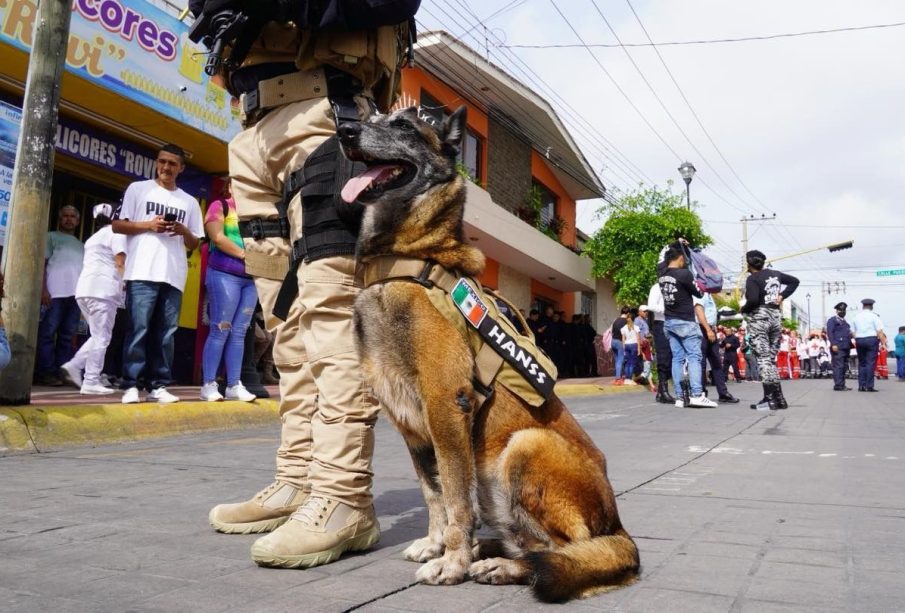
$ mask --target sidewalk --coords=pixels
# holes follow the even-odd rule
[[[384,418],[377,421],[374,463],[374,504],[381,528],[381,541],[368,552],[345,556],[335,563],[303,571],[257,568],[248,551],[258,536],[216,534],[206,521],[212,505],[243,499],[273,480],[277,422],[256,428],[0,457],[0,610],[19,613],[70,612],[200,613],[241,612],[493,613],[528,612],[861,613],[903,612],[905,548],[904,383],[878,381],[879,393],[833,392],[829,381],[794,381],[783,387],[791,406],[787,411],[761,412],[747,408],[762,392],[759,384],[733,384],[732,390],[743,402],[704,411],[657,404],[652,394],[624,393],[566,398],[570,412],[607,456],[608,473],[618,500],[620,518],[640,549],[643,576],[634,586],[563,605],[538,604],[527,586],[491,586],[468,581],[456,586],[427,586],[416,583],[418,564],[404,560],[402,550],[424,534],[429,522],[421,488],[402,438]]]
[[[35,386],[32,391],[31,405],[18,407],[0,406],[0,454],[40,452],[81,445],[96,445],[102,443],[143,440],[149,438],[210,431],[222,431],[278,424],[278,386],[266,386],[272,397],[249,403],[234,401],[206,402],[198,400],[199,388],[195,386],[173,386],[168,389],[183,400],[171,405],[161,405],[152,402],[124,405],[119,402],[119,393],[107,396],[81,396],[76,388]],[[565,379],[556,384],[556,393],[563,397],[643,391],[642,386],[614,386],[612,377],[581,379]]]

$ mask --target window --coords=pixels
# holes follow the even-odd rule
[[[471,178],[477,181],[481,181],[481,158],[482,142],[480,138],[469,129],[466,132],[462,150],[459,156],[459,160],[468,172]]]
[[[458,159],[474,181],[481,181],[482,154],[483,142],[481,138],[471,130],[467,129],[463,139],[462,147]],[[422,89],[420,95],[420,101],[419,114],[422,119],[435,126],[440,126],[450,114],[446,106]]]
[[[540,217],[539,221],[542,227],[546,227],[552,221],[556,214],[556,206],[557,198],[554,193],[536,181],[532,181],[532,185],[539,193],[541,202]]]

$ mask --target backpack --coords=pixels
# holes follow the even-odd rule
[[[686,249],[686,255],[688,260],[697,285],[703,292],[713,293],[717,293],[723,290],[723,275],[715,261],[704,253],[699,251],[690,251]]]
[[[602,336],[601,343],[604,351],[608,352],[612,351],[612,339],[613,341],[612,327],[608,327]]]

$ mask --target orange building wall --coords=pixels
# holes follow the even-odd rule
[[[575,304],[575,295],[571,292],[565,293],[550,287],[533,278],[531,281],[531,290],[532,300],[536,297],[541,297],[553,303],[556,310],[561,310],[565,312],[567,317],[571,318],[571,316],[574,312]]]
[[[402,95],[394,108],[404,108],[410,106],[419,106],[422,88],[446,107],[449,112],[453,112],[460,106],[465,105],[467,109],[467,126],[482,139],[481,164],[481,182],[487,178],[487,143],[489,124],[487,115],[476,107],[450,87],[419,68],[405,68],[402,72]]]
[[[481,284],[481,285],[495,290],[499,289],[499,262],[488,257],[485,266],[483,273],[476,278]]]
[[[565,245],[574,247],[576,243],[576,204],[547,165],[542,156],[536,151],[532,149],[531,166],[532,176],[557,196],[556,214],[566,222],[560,236],[561,242]]]

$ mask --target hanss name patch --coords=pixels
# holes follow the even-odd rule
[[[459,280],[450,294],[455,304],[466,319],[478,332],[482,338],[540,394],[545,398],[549,398],[553,392],[555,380],[536,359],[532,352],[519,345],[515,337],[507,332],[493,317],[488,314],[489,309],[475,289],[464,278]]]

